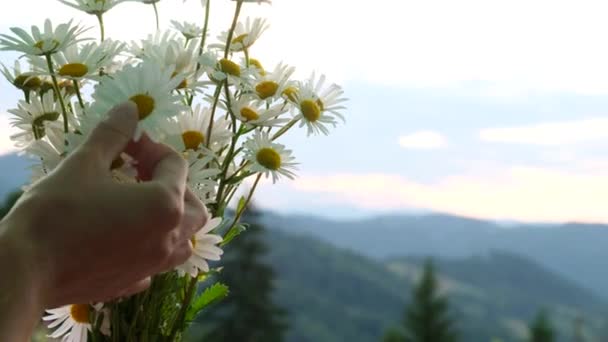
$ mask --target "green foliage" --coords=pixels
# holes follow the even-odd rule
[[[438,294],[438,282],[435,276],[434,266],[430,260],[425,263],[423,276],[413,292],[413,299],[406,311],[405,318],[403,322],[405,333],[401,334],[395,331],[388,333],[385,342],[452,342],[457,341],[457,334],[454,326],[456,322],[450,317],[448,300]]]
[[[223,300],[227,296],[229,292],[229,288],[225,285],[220,283],[216,283],[206,289],[198,296],[194,299],[186,315],[186,321],[189,322],[193,320],[201,311],[219,301]]]
[[[554,329],[546,312],[541,310],[537,315],[529,327],[530,335],[530,342],[552,342],[556,341]]]
[[[283,341],[283,336],[286,329],[286,313],[274,303],[273,299],[275,271],[263,260],[267,253],[267,245],[262,241],[263,227],[254,223],[247,230],[246,234],[238,235],[226,248],[226,252],[222,260],[223,270],[216,276],[217,280],[230,288],[230,293],[221,305],[210,307],[202,312],[197,319],[203,328],[203,337],[194,337],[192,341],[216,342],[233,341],[256,342],[276,342]],[[249,215],[250,220],[256,218]]]

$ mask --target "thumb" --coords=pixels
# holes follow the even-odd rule
[[[131,140],[137,127],[138,121],[138,110],[136,104],[131,101],[127,101],[114,107],[109,112],[107,118],[99,123],[91,132],[84,145],[88,149],[96,152],[101,159],[102,163],[110,167],[111,163],[123,152],[127,145]]]

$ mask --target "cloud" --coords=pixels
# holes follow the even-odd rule
[[[304,176],[293,182],[293,188],[297,191],[315,194],[315,198],[330,204],[340,203],[366,209],[381,211],[388,211],[412,209],[428,209],[441,212],[489,219],[554,222],[574,221],[591,222],[608,222],[608,211],[605,206],[608,201],[608,177],[597,172],[573,173],[549,169],[525,167],[512,167],[489,174],[466,174],[447,177],[438,182],[428,184],[420,183],[396,174],[355,174],[351,173],[316,176]]]
[[[526,144],[530,145],[551,146],[560,146],[591,142],[608,140],[608,118],[591,118],[584,120],[553,122],[514,127],[492,128],[482,129],[479,134],[479,138],[483,141],[497,143]]]
[[[399,144],[402,148],[409,149],[437,149],[445,147],[447,143],[447,141],[444,136],[437,132],[425,130],[426,131],[420,131],[405,135],[399,137]]]

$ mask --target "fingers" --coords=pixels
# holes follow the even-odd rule
[[[182,156],[167,145],[153,141],[145,134],[136,142],[130,142],[125,151],[137,161],[136,167],[140,179],[146,181],[155,181],[165,186],[169,189],[175,190],[178,198],[182,199],[184,195],[185,191],[188,172],[188,164]]]
[[[121,291],[118,297],[128,297],[146,290],[150,287],[151,283],[151,277],[147,277],[133,284]]]
[[[182,239],[187,240],[191,239],[207,222],[209,218],[209,214],[205,206],[189,188],[186,190],[184,202],[184,217],[180,225],[180,235],[182,235]]]
[[[131,140],[137,127],[138,121],[137,107],[133,102],[128,101],[113,108],[108,114],[108,118],[100,122],[96,128],[92,131],[86,141],[84,142],[83,147],[90,151],[94,151],[100,157],[104,167],[109,168],[112,163],[120,154]]]

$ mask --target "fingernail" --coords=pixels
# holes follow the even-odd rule
[[[137,106],[134,102],[130,101],[126,101],[122,103],[118,105],[117,105],[110,110],[109,116],[112,117],[127,117],[132,118],[130,117],[136,118],[138,114],[138,110]]]

